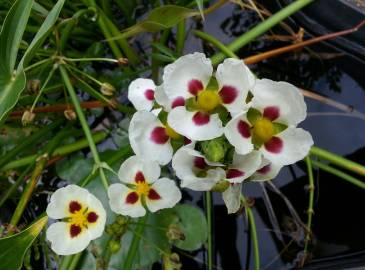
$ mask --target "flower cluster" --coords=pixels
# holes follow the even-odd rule
[[[240,205],[241,185],[243,181],[261,181],[273,179],[284,165],[292,164],[304,158],[308,153],[313,141],[310,133],[296,126],[306,118],[306,106],[303,96],[297,88],[287,82],[277,82],[267,79],[256,79],[242,60],[228,58],[214,71],[210,60],[202,53],[193,53],[179,58],[173,63],[166,66],[163,73],[161,85],[156,86],[152,80],[139,78],[130,83],[127,96],[137,110],[132,118],[129,129],[129,139],[134,152],[145,159],[156,161],[161,165],[165,165],[172,161],[172,167],[181,182],[181,187],[199,191],[217,190],[221,191],[229,213],[236,212]]]
[[[129,128],[129,141],[136,155],[129,158],[121,165],[118,175],[121,183],[111,184],[108,189],[109,205],[113,212],[132,217],[139,217],[146,214],[146,208],[152,212],[175,206],[181,200],[181,193],[174,180],[164,177],[160,178],[161,167],[170,163],[176,175],[181,181],[180,187],[200,191],[220,191],[229,213],[237,212],[240,207],[241,186],[244,181],[261,181],[273,179],[283,166],[297,162],[305,157],[313,143],[311,134],[296,126],[306,118],[306,106],[302,95],[298,89],[289,83],[256,78],[241,60],[227,59],[218,66],[214,74],[211,62],[201,53],[193,53],[182,57],[165,67],[161,85],[156,86],[152,80],[139,78],[131,83],[128,90],[128,98],[137,110],[131,120]],[[61,221],[52,224],[47,231],[47,238],[51,243],[52,248],[57,254],[67,255],[79,252],[87,247],[90,241],[99,237],[103,233],[106,220],[106,212],[100,201],[87,190],[74,185],[70,185],[56,191],[51,197],[47,210],[48,216]]]

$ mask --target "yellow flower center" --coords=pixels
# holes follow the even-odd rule
[[[166,123],[165,126],[166,133],[170,138],[174,139],[178,139],[182,136],[179,134]]]
[[[79,210],[81,211],[76,211],[73,215],[72,213],[70,217],[71,219],[71,224],[77,225],[78,226],[83,227],[88,224],[87,215],[86,216],[83,212],[83,210]]]
[[[255,121],[255,123],[253,129],[253,134],[261,141],[265,143],[271,139],[275,132],[273,123],[268,119],[264,117],[263,117]]]
[[[136,184],[136,191],[135,189],[136,193],[140,196],[143,195],[147,196],[148,195],[150,190],[150,185],[149,187],[148,183],[144,182],[140,182]]]
[[[203,90],[198,93],[197,99],[197,103],[200,109],[207,112],[214,110],[219,104],[220,106],[221,101],[217,91],[211,90]]]

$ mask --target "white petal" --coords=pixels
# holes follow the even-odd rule
[[[70,229],[70,224],[65,222],[57,222],[50,225],[46,232],[46,237],[51,243],[51,247],[53,251],[59,255],[68,255],[77,253],[85,249],[89,244],[91,239],[88,233],[87,234],[87,229],[83,229],[83,231],[77,236],[71,238],[69,231]]]
[[[255,150],[254,150],[248,154],[244,155],[240,155],[236,153],[234,153],[232,165],[230,165],[228,171],[227,169],[226,174],[227,180],[231,183],[240,183],[255,173],[260,166],[262,161],[262,157],[260,152]]]
[[[173,63],[168,65],[164,68],[163,81],[165,92],[171,101],[177,97],[189,98],[193,96],[189,90],[189,83],[195,80],[199,81],[203,86],[205,88],[210,80],[213,70],[210,59],[206,58],[206,56],[202,53],[195,53],[191,54],[185,55],[178,59]]]
[[[128,195],[135,191],[129,188],[122,184],[113,184],[109,186],[108,190],[109,204],[112,211],[118,214],[126,215],[132,217],[138,217],[143,216],[147,213],[141,202],[141,197],[136,202],[132,203],[127,203],[127,199]]]
[[[223,192],[222,196],[226,206],[229,214],[234,213],[236,213],[240,208],[240,204],[241,188],[242,184],[231,184],[228,188],[228,189]]]
[[[179,149],[175,154],[172,160],[172,166],[177,176],[181,181],[181,187],[188,188],[198,191],[206,191],[210,190],[214,185],[225,177],[225,171],[221,168],[212,168],[207,171],[207,175],[204,177],[199,177],[195,174],[200,170],[195,167],[195,158],[204,158],[206,164],[213,166],[213,163],[208,162],[199,152],[186,146]],[[216,164],[219,166],[220,164]]]
[[[181,199],[181,193],[179,189],[173,180],[166,178],[161,178],[156,181],[151,187],[159,196],[161,198],[157,199],[150,199],[148,195],[146,198],[146,204],[148,208],[151,212],[155,212],[161,209],[167,208],[171,208],[177,204]]]
[[[131,146],[136,155],[141,156],[145,159],[156,161],[161,165],[165,165],[171,161],[173,150],[172,146],[171,146],[169,137],[164,132],[164,128],[165,128],[158,118],[152,113],[144,111],[139,111],[134,114],[130,123],[129,130],[129,138]],[[158,141],[152,139],[153,131],[157,128],[162,129],[162,136],[167,137],[162,141],[158,142]]]
[[[238,59],[229,58],[224,60],[224,62],[218,66],[216,74],[216,78],[218,82],[219,88],[219,93],[223,102],[223,104],[233,116],[238,114],[246,109],[246,100],[248,92],[251,88],[249,77],[248,68],[243,61]]]
[[[265,181],[273,179],[277,176],[283,166],[281,165],[275,164],[265,159],[264,158],[260,167],[250,178],[251,181]]]
[[[221,120],[219,118],[218,114],[208,115],[209,116],[203,115],[199,112],[191,112],[186,110],[186,108],[181,106],[173,109],[168,115],[167,121],[170,127],[180,134],[192,140],[199,141],[208,140],[216,138],[223,134],[223,129]],[[204,117],[196,117],[201,115]]]
[[[267,79],[262,79],[256,81],[255,87],[253,89],[253,93],[252,106],[262,111],[269,107],[276,107],[279,111],[279,117],[275,121],[289,125],[296,125],[302,121],[306,118],[306,112],[307,108],[305,103],[304,98],[298,88],[286,82],[277,82]]]
[[[226,125],[224,129],[224,133],[228,141],[235,147],[235,151],[239,154],[244,155],[252,151],[254,147],[251,140],[252,140],[251,131],[250,132],[251,125],[248,120],[245,111],[230,120]]]
[[[248,76],[249,90],[251,91],[253,89],[256,82],[256,77],[248,67],[249,66],[245,65],[246,72]]]
[[[46,212],[49,217],[53,219],[61,219],[69,216],[70,214],[69,209],[69,205],[71,201],[76,201],[86,206],[90,195],[93,195],[89,191],[76,185],[69,185],[65,187],[60,188],[53,193],[50,199],[50,202],[47,207]]]
[[[163,85],[160,85],[156,87],[155,92],[155,99],[158,104],[163,107],[166,112],[167,110],[167,112],[171,110],[171,102],[167,95],[166,94]]]
[[[119,170],[118,175],[120,180],[125,183],[132,184],[136,184],[136,176],[140,173],[142,173],[147,183],[152,183],[156,181],[159,177],[161,172],[161,169],[157,162],[149,160],[144,159],[138,156],[132,156],[125,160],[122,164]]]
[[[92,193],[89,193],[87,204],[89,212],[91,212],[91,211],[96,213],[98,217],[95,223],[89,223],[87,231],[89,235],[91,240],[95,239],[99,237],[103,234],[105,226],[106,220],[106,212],[102,204],[99,199],[95,197]]]
[[[275,151],[269,150],[273,147],[268,147],[268,143],[270,143],[270,141],[261,147],[260,150],[263,153],[264,157],[273,163],[280,165],[287,165],[292,164],[302,159],[308,155],[310,149],[313,144],[313,140],[310,133],[300,128],[288,127],[287,129],[280,133],[275,136],[281,144],[280,147],[274,147]]]
[[[128,98],[136,109],[139,110],[145,110],[149,111],[151,110],[153,106],[155,86],[154,82],[150,79],[147,79],[139,78],[131,82],[128,88]]]

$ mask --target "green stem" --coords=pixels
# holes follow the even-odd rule
[[[89,146],[88,141],[88,140],[84,138],[74,143],[59,147],[54,151],[52,156],[62,156],[67,155],[73,152],[75,152]],[[29,164],[35,161],[37,157],[37,155],[31,155],[26,157],[10,162],[0,169],[0,172],[21,167]],[[95,143],[97,143],[103,140],[107,137],[107,133],[105,132],[98,132],[94,134],[93,135],[93,139]]]
[[[260,270],[260,259],[259,246],[258,242],[256,225],[255,220],[252,209],[248,206],[247,206],[245,197],[241,194],[241,201],[242,199],[244,206],[246,203],[245,209],[246,215],[248,219],[249,223],[251,237],[253,246],[254,256],[255,266],[255,270]]]
[[[205,192],[205,200],[206,214],[208,230],[208,236],[207,243],[208,247],[207,251],[208,255],[208,262],[207,267],[208,265],[208,270],[212,270],[213,268],[213,259],[212,240],[212,196],[210,191],[206,191],[208,192]]]
[[[239,58],[234,52],[229,49],[222,43],[217,39],[210,35],[204,32],[197,30],[193,30],[193,34],[198,37],[210,43],[216,47],[221,51],[227,56],[233,58]]]
[[[66,61],[71,62],[82,62],[97,61],[106,62],[110,62],[114,63],[119,64],[119,61],[117,59],[105,58],[62,58]]]
[[[305,240],[304,252],[307,253],[308,249],[308,246],[311,239],[311,231],[312,217],[314,212],[313,208],[314,198],[314,188],[315,190],[314,182],[312,164],[311,160],[309,156],[307,156],[306,159],[307,170],[309,183],[308,189],[309,191],[309,203],[307,212],[308,216],[307,223],[307,231],[306,235]]]
[[[75,270],[77,266],[79,261],[81,258],[83,254],[83,252],[79,252],[79,253],[73,255],[71,260],[67,268],[67,270]]]
[[[41,128],[35,133],[30,136],[25,140],[21,142],[16,146],[4,155],[0,160],[0,171],[5,170],[4,168],[9,164],[8,162],[14,158],[19,153],[27,148],[31,145],[33,145],[38,141],[43,138],[44,139],[46,135],[47,135],[54,129],[60,125],[63,121],[64,120],[57,120],[51,124]],[[4,167],[4,164],[8,164],[6,165]]]
[[[25,180],[27,175],[30,171],[33,168],[34,164],[30,164],[21,174],[18,178],[16,182],[7,190],[2,194],[1,193],[0,208],[1,208],[8,198],[12,196],[12,195],[17,189]]]
[[[146,222],[148,218],[148,214],[144,215],[146,216],[140,218],[138,222],[142,224],[137,225],[131,244],[129,247],[129,251],[128,252],[122,268],[120,269],[125,270],[131,270],[133,266],[134,259],[137,253],[141,237],[143,233],[145,227],[144,225]]]
[[[93,156],[95,163],[98,168],[100,176],[102,183],[104,186],[105,190],[107,190],[109,185],[107,178],[105,176],[103,169],[100,165],[101,161],[94,141],[86,119],[83,113],[78,99],[74,89],[71,83],[65,67],[61,65],[60,67],[61,75],[62,77],[71,99],[75,109],[77,115],[83,130],[88,141],[90,150]]]
[[[365,166],[362,165],[347,159],[335,154],[323,149],[313,146],[310,151],[310,154],[317,156],[320,158],[325,159],[329,161],[334,164],[351,171],[360,175],[365,176]]]
[[[250,31],[246,32],[241,36],[228,45],[227,46],[231,51],[235,52],[244,46],[257,37],[263,34],[276,25],[281,22],[285,19],[301,9],[313,1],[314,0],[296,0],[296,1],[274,14],[264,21],[256,26],[252,29]],[[223,61],[225,57],[224,53],[221,52],[216,54],[211,58],[213,65],[216,65]]]
[[[73,259],[77,254],[75,255],[62,256],[61,261],[58,267],[58,270],[66,270],[70,269],[68,268],[71,263]],[[81,251],[80,253],[82,253]]]
[[[332,174],[349,182],[356,186],[361,187],[359,188],[365,189],[365,184],[364,182],[357,179],[335,168],[329,166],[323,163],[313,160],[311,160],[313,166],[314,166],[322,170]]]
[[[177,25],[176,43],[176,52],[179,54],[177,55],[181,55],[183,52],[185,41],[185,20],[181,20]]]

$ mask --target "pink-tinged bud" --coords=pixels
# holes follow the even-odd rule
[[[74,110],[72,109],[66,109],[64,112],[64,114],[65,118],[71,121],[75,120],[76,118],[76,114]]]

